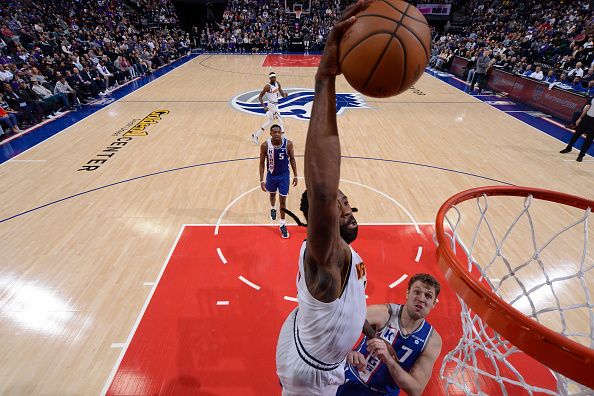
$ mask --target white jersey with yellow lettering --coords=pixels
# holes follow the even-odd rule
[[[299,271],[297,276],[298,306],[287,318],[280,332],[276,353],[277,373],[283,387],[283,396],[304,395],[334,395],[337,389],[344,381],[344,370],[345,358],[361,334],[366,315],[366,303],[365,296],[366,276],[364,263],[356,252],[351,247],[351,258],[347,275],[339,297],[330,303],[320,302],[310,294],[304,276],[304,257],[306,250],[306,240],[301,247],[299,262]]]

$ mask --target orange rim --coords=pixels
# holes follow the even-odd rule
[[[526,353],[555,371],[593,389],[594,387],[594,350],[584,346],[536,322],[511,306],[486,287],[472,278],[467,270],[467,265],[459,261],[450,246],[450,240],[446,238],[444,222],[447,211],[459,203],[485,195],[490,196],[512,196],[525,197],[531,195],[535,198],[583,209],[594,208],[594,201],[571,195],[536,188],[505,186],[496,186],[470,189],[459,193],[448,199],[440,208],[436,217],[436,236],[438,241],[437,260],[440,267],[449,283],[470,308],[492,328],[509,341]]]

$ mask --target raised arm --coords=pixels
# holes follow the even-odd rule
[[[340,174],[340,147],[336,119],[335,77],[340,74],[339,57],[339,45],[342,35],[355,20],[354,16],[365,4],[361,1],[346,9],[341,19],[337,22],[328,36],[325,47],[315,79],[315,94],[305,147],[305,169],[307,194],[309,205],[307,234],[308,238],[306,259],[308,265],[328,267],[337,264],[337,256],[341,242],[339,232],[339,213],[337,200]]]

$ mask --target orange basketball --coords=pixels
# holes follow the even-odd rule
[[[345,32],[340,44],[340,62],[343,74],[353,88],[365,95],[373,97],[387,97],[396,95],[406,90],[416,82],[422,74],[429,60],[431,39],[429,26],[425,18],[416,7],[400,0],[375,0],[364,10],[357,14],[357,21]]]

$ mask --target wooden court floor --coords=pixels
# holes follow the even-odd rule
[[[102,392],[183,224],[259,224],[269,222],[267,195],[258,191],[258,148],[248,138],[264,119],[232,108],[229,101],[238,94],[261,89],[267,81],[268,67],[262,67],[264,56],[202,55],[0,166],[0,394],[76,395]],[[355,207],[359,223],[411,223],[432,223],[441,202],[459,191],[478,186],[510,184],[552,189],[593,199],[594,162],[577,163],[558,153],[565,144],[425,73],[410,91],[390,99],[365,98],[366,108],[345,110],[338,118],[343,157],[341,186]],[[274,68],[283,87],[313,88],[314,68]],[[308,122],[285,117],[286,135],[294,144],[299,172],[303,176],[303,151]],[[551,209],[542,216],[543,227],[556,229],[567,211]],[[298,209],[303,182],[288,197],[288,207]],[[354,92],[341,76],[337,83],[337,92]],[[150,121],[144,130],[129,130],[148,116]],[[554,259],[565,260],[562,252]],[[278,242],[271,234],[271,246]]]

